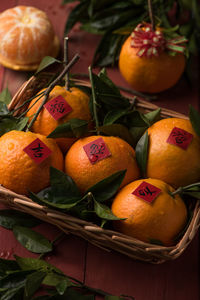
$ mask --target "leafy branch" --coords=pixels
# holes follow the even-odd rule
[[[130,296],[114,296],[102,290],[91,288],[75,278],[66,275],[59,269],[41,259],[35,258],[25,258],[15,255],[13,260],[8,260],[0,258],[0,267],[1,271],[0,282],[1,289],[0,290],[0,299],[5,300],[13,299],[18,300],[46,300],[50,299],[59,300],[71,299],[82,300],[94,300],[96,295],[100,295],[106,300],[126,300],[130,299],[134,300],[134,298]],[[42,296],[36,295],[42,291]]]
[[[91,33],[98,34],[102,37],[96,49],[93,60],[94,64],[101,66],[112,65],[117,61],[122,44],[128,36],[138,24],[144,21],[149,22],[152,16],[149,10],[148,0],[118,1],[108,0],[106,1],[81,0],[74,8],[71,12],[67,20],[65,30],[65,35],[69,32],[77,22],[81,22],[81,29]],[[185,36],[189,42],[187,46],[190,54],[193,55],[198,53],[200,42],[200,8],[197,0],[190,1],[188,0],[171,0],[167,1],[163,0],[152,0],[152,9],[154,13],[154,18],[155,24],[165,28],[173,34],[176,28],[177,34]],[[62,4],[67,4],[69,0],[64,0]],[[71,2],[76,2],[72,0]]]

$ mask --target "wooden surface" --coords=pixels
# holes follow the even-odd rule
[[[159,265],[153,265],[133,260],[125,256],[118,253],[104,251],[81,239],[70,235],[66,235],[56,248],[55,252],[50,255],[47,260],[63,270],[65,273],[85,282],[84,283],[93,287],[100,288],[117,295],[126,294],[134,296],[136,300],[196,300],[200,299],[200,289],[199,285],[200,279],[200,266],[199,259],[200,255],[199,246],[199,233],[184,253],[177,260]],[[185,78],[182,78],[178,84],[170,90],[159,95],[155,103],[161,106],[176,110],[186,114],[190,103],[196,108],[199,109],[198,79],[198,66],[195,62],[193,74],[193,87],[189,86]],[[0,12],[10,7],[18,5],[31,5],[46,11],[62,44],[63,43],[64,27],[72,4],[65,6],[61,6],[61,1],[49,0],[38,0],[32,1],[18,0],[0,0]],[[77,26],[70,32],[69,49],[69,56],[72,57],[75,53],[79,53],[80,57],[80,61],[74,66],[73,72],[80,72],[87,73],[95,47],[99,37],[84,33]],[[15,239],[10,231],[0,228],[0,257],[11,258],[13,253],[23,256],[35,256],[23,248]],[[7,86],[13,95],[21,85],[32,74],[24,72],[18,72],[7,69],[0,66],[0,88],[2,89]],[[59,232],[56,228],[48,224],[41,224],[37,229],[52,240]],[[128,87],[120,75],[116,68],[107,70],[114,82],[125,87]],[[62,50],[59,56],[62,57]]]

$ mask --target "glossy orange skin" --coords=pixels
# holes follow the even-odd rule
[[[121,185],[121,187],[133,180],[139,178],[140,174],[139,169],[136,162],[134,149],[126,142],[118,137],[95,136],[91,136],[83,139],[80,139],[73,144],[67,153],[65,159],[65,171],[68,175],[72,177],[81,191],[84,192],[90,187],[107,177],[118,171],[127,169],[125,177]],[[83,148],[83,146],[95,140],[100,137],[102,137],[111,154],[112,155],[93,164],[89,160]]]
[[[160,179],[175,187],[184,186],[196,182],[200,180],[200,139],[195,132],[189,120],[182,119],[176,118],[167,118],[169,119],[164,119],[155,123],[148,129],[149,141],[149,149],[147,165],[147,177]],[[172,145],[166,142],[171,132],[174,127],[180,128],[192,134],[193,138],[187,149],[185,150],[175,145]]]
[[[150,58],[137,56],[138,48],[131,47],[131,36],[129,36],[123,45],[120,53],[119,60],[119,69],[122,75],[132,88],[136,90],[141,92],[152,93],[158,93],[168,89],[175,85],[177,83],[184,71],[186,62],[185,57],[182,53],[178,53],[173,56],[168,54],[166,51],[162,52],[159,56],[154,56]]]
[[[92,124],[92,117],[90,113],[89,106],[89,96],[83,92],[79,89],[75,88],[71,88],[68,92],[65,87],[55,86],[49,95],[48,101],[49,101],[56,97],[60,95],[64,98],[73,110],[63,117],[58,120],[55,120],[48,111],[44,107],[31,128],[31,131],[42,134],[47,136],[59,125],[67,122],[71,119],[75,118],[84,120],[88,121]],[[76,138],[57,138],[56,140],[62,151],[65,153],[76,140]],[[26,116],[29,117],[29,121],[31,121],[33,116],[38,109],[44,98],[42,97],[38,102],[36,98],[31,101],[29,107],[30,107],[34,104],[34,106],[27,112]],[[33,102],[37,101],[35,104]]]
[[[113,214],[120,218],[126,218],[126,220],[114,221],[114,226],[118,231],[127,235],[148,243],[150,243],[154,240],[161,241],[164,245],[169,246],[173,245],[176,237],[181,231],[185,225],[187,220],[187,210],[183,201],[178,194],[173,197],[168,193],[175,191],[172,187],[160,180],[147,178],[135,181],[130,183],[119,191],[114,200],[111,207]],[[150,203],[136,196],[131,193],[144,181],[161,189],[161,193]]]
[[[42,135],[30,132],[16,131],[10,131],[2,136],[0,139],[0,184],[9,189],[19,194],[27,195],[29,191],[36,193],[45,188],[49,185],[49,170],[51,166],[60,170],[63,170],[64,161],[63,159],[63,155],[61,151],[56,143],[53,139],[49,139]],[[38,138],[53,152],[44,161],[39,164],[37,164],[22,150],[26,147],[37,138]]]

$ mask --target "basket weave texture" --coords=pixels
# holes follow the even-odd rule
[[[200,225],[200,201],[196,201],[192,217],[185,233],[176,245],[169,247],[161,246],[143,242],[115,231],[104,229],[92,223],[43,206],[35,203],[32,200],[25,196],[17,194],[1,186],[0,187],[0,202],[16,210],[22,211],[54,225],[64,232],[68,234],[70,233],[76,235],[105,250],[108,251],[114,250],[134,259],[146,262],[157,264],[176,259],[183,253],[194,237]],[[13,98],[9,106],[10,110],[15,108],[21,105],[28,99],[34,95],[46,85],[49,79],[50,78],[44,75],[39,77],[32,77],[26,82],[20,88]],[[136,107],[144,112],[148,112],[159,108],[155,105],[142,99],[136,99]],[[160,110],[163,117],[171,117],[188,118],[184,115],[164,108]],[[89,85],[86,81],[81,81],[81,84]],[[17,112],[20,113],[27,107],[21,107],[23,108]]]

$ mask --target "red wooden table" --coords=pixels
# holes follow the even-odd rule
[[[105,290],[116,295],[125,294],[134,296],[136,300],[196,300],[200,299],[200,261],[199,234],[198,234],[183,254],[177,260],[159,265],[153,265],[133,260],[121,254],[113,252],[106,252],[81,239],[71,235],[66,235],[56,248],[55,252],[47,258],[50,263],[54,264],[61,269],[68,275],[75,277],[90,286]],[[189,104],[192,104],[195,108],[199,109],[198,78],[198,65],[194,64],[193,78],[194,82],[192,88],[189,86],[184,78],[173,88],[166,92],[159,95],[155,103],[160,106],[176,110],[183,113],[188,113]],[[72,6],[70,4],[66,6],[61,6],[61,0],[57,1],[51,0],[38,0],[33,1],[29,0],[1,0],[0,5],[0,12],[10,7],[18,5],[29,5],[37,7],[45,11],[51,20],[61,43],[63,43],[64,27],[67,17]],[[69,54],[70,58],[77,52],[80,56],[80,60],[73,68],[72,72],[80,72],[87,73],[96,44],[99,38],[81,31],[75,27],[70,34],[69,47]],[[0,257],[7,258],[11,258],[13,253],[23,256],[35,256],[23,248],[15,239],[10,231],[0,228]],[[7,86],[13,95],[21,85],[30,75],[29,73],[13,71],[0,66],[0,88],[2,89]],[[44,233],[46,237],[53,239],[58,233],[58,229],[48,224],[43,224],[38,227],[39,232]],[[120,75],[117,69],[108,69],[108,73],[115,83],[125,87],[128,87]]]

